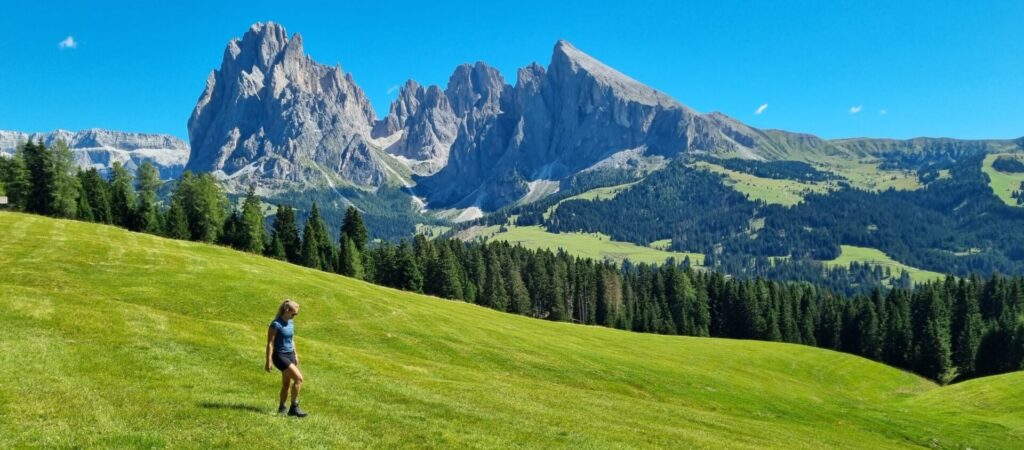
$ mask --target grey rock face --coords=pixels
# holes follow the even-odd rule
[[[671,157],[688,152],[736,152],[757,158],[758,131],[720,115],[701,115],[665,95],[603,64],[564,41],[556,43],[547,71],[535,64],[519,70],[515,87],[497,84],[501,75],[481,76],[487,96],[451,95],[468,90],[448,88],[452,105],[474,105],[479,114],[468,115],[450,152],[448,164],[435,175],[420,180],[418,188],[430,201],[432,206],[476,206],[492,209],[505,205],[526,193],[527,182],[537,180],[562,180],[626,150],[641,156]],[[473,79],[464,68],[460,68],[452,78]],[[452,106],[458,116],[465,110]]]
[[[411,79],[402,87],[399,96],[392,104],[388,116],[376,123],[373,136],[386,143],[386,152],[403,158],[416,174],[427,175],[435,173],[447,165],[451,148],[459,136],[463,136],[463,144],[471,143],[482,127],[487,126],[493,118],[501,112],[501,99],[506,90],[510,88],[497,70],[479,61],[473,65],[465,64],[458,66],[449,79],[446,89],[442,91],[439,86],[422,87]]]
[[[364,93],[341,68],[318,64],[304,54],[301,35],[295,34],[289,39],[285,29],[277,23],[254,24],[243,37],[228,43],[220,69],[212,72],[189,120],[188,127],[192,150],[187,168],[194,171],[216,173],[228,178],[238,178],[267,186],[285,183],[324,183],[332,185],[332,179],[349,182],[361,187],[377,187],[389,179],[389,169],[380,161],[371,136],[375,114]]]
[[[460,120],[455,114],[447,96],[435,85],[425,89],[410,79],[401,89],[398,99],[392,103],[389,115],[374,126],[373,136],[386,144],[385,149],[388,153],[403,158],[414,172],[421,174],[431,174],[442,168],[447,162],[450,146],[455,140]]]
[[[0,131],[0,154],[13,154],[19,144],[29,141],[43,141],[48,147],[60,140],[64,141],[72,152],[78,166],[84,168],[95,168],[104,173],[110,170],[114,162],[119,162],[133,172],[145,161],[151,162],[159,171],[163,179],[175,178],[180,175],[189,157],[189,146],[183,141],[173,136],[168,135],[133,133],[96,129],[89,129],[76,132],[57,130],[46,133],[27,133],[12,131]]]

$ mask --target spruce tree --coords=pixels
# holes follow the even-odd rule
[[[958,368],[961,377],[966,378],[974,376],[976,370],[975,361],[983,332],[983,326],[978,299],[972,287],[968,286],[962,279],[957,290],[956,300],[951,330],[953,342],[952,356],[954,365]]]
[[[162,235],[173,239],[188,240],[191,236],[185,212],[180,202],[176,200],[171,200],[169,208],[163,221],[163,230]]]
[[[482,305],[495,309],[502,310],[506,310],[509,302],[507,291],[503,278],[502,268],[500,264],[500,256],[496,253],[490,253],[490,257],[487,261],[486,280],[482,297]]]
[[[295,210],[288,205],[278,205],[274,220],[272,235],[271,255],[288,261],[297,264],[301,264],[302,244],[297,225]],[[280,252],[276,249],[280,246]]]
[[[79,202],[79,188],[78,179],[74,175],[76,167],[73,155],[64,140],[58,140],[53,146],[52,150],[53,156],[53,183],[53,215],[59,217],[74,218],[78,216],[77,209]]]
[[[136,174],[136,187],[138,194],[135,210],[135,223],[134,228],[140,231],[156,234],[163,228],[160,217],[160,207],[157,192],[162,183],[157,169],[152,163],[146,161],[141,164]]]
[[[512,313],[521,314],[527,314],[530,310],[530,299],[529,292],[522,277],[520,267],[515,263],[513,263],[508,273],[506,289],[509,297],[508,311]]]
[[[302,247],[300,259],[301,264],[307,267],[323,270],[323,266],[320,257],[320,253],[318,243],[317,231],[312,220],[307,220],[303,232]]]
[[[349,206],[346,211],[341,231],[344,234],[348,235],[355,245],[359,252],[364,252],[368,246],[369,236],[361,214],[354,206]]]
[[[110,196],[110,200],[112,216],[112,223],[122,227],[132,229],[135,223],[134,216],[135,211],[134,206],[136,202],[131,173],[118,162],[115,162],[112,167],[112,176],[109,182],[108,189]]]
[[[241,219],[240,214],[236,211],[232,211],[222,225],[222,229],[219,234],[216,242],[221,245],[229,246],[236,249],[242,249],[242,239],[240,235],[241,231]]]
[[[76,219],[88,222],[95,222],[96,220],[91,206],[89,202],[88,194],[83,185],[79,182],[77,185],[77,192]]]
[[[80,171],[78,175],[79,181],[83,191],[88,200],[95,222],[108,224],[112,223],[112,215],[107,183],[101,176],[96,168],[91,168],[84,171]]]
[[[365,275],[363,265],[363,259],[362,255],[356,246],[354,242],[347,234],[343,234],[339,244],[339,272],[343,275],[358,279],[362,279]]]
[[[414,254],[411,245],[406,241],[402,241],[395,250],[394,257],[394,287],[404,290],[414,292],[421,292],[423,285],[423,278],[421,270],[416,263]]]
[[[304,246],[306,240],[312,239],[317,252],[318,269],[336,273],[335,267],[336,263],[336,251],[331,241],[325,225],[321,216],[318,206],[315,202],[311,208],[310,215],[306,223],[306,229],[312,233],[303,235]]]
[[[25,211],[43,215],[54,215],[56,210],[55,206],[56,176],[55,171],[56,167],[54,154],[40,141],[34,144],[31,140],[23,146],[23,157],[28,178],[28,188]]]
[[[29,175],[26,167],[24,158],[25,150],[25,144],[18,146],[13,156],[9,158],[0,158],[0,179],[4,186],[4,195],[8,197],[8,203],[9,207],[15,210],[26,210],[27,201],[30,189]]]
[[[263,212],[260,200],[255,191],[255,186],[250,185],[243,203],[241,213],[239,218],[238,243],[238,247],[240,250],[252,253],[263,253],[270,240],[264,224]]]
[[[213,175],[206,173],[196,176],[189,171],[185,171],[177,181],[172,196],[172,201],[179,202],[185,214],[191,240],[205,242],[217,242],[224,227],[224,223],[230,211],[230,204],[227,197],[222,188]]]
[[[438,245],[438,252],[433,264],[433,269],[431,276],[436,277],[436,283],[437,289],[435,294],[443,298],[454,299],[460,298],[463,292],[462,281],[460,277],[458,262],[453,253],[444,243]]]

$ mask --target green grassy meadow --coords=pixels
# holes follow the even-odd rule
[[[1012,196],[1012,192],[1019,190],[1022,182],[1024,182],[1024,173],[1007,173],[996,170],[992,166],[993,162],[1000,156],[1016,156],[1013,154],[990,154],[983,160],[982,171],[989,176],[989,183],[994,193],[1006,204],[1012,206],[1019,206],[1016,200]]]
[[[801,202],[808,193],[825,193],[837,188],[834,184],[802,182],[793,180],[764,178],[741,172],[728,169],[721,166],[702,161],[694,164],[694,167],[706,169],[726,176],[725,183],[752,200],[760,200],[770,204],[778,204],[788,206],[792,206]]]
[[[760,200],[770,204],[789,206],[797,205],[808,195],[813,193],[822,194],[837,190],[841,187],[837,181],[817,182],[806,182],[794,180],[765,178],[729,169],[707,161],[693,163],[693,167],[706,169],[724,175],[726,184],[753,200]],[[911,171],[885,170],[879,169],[877,161],[867,160],[855,160],[839,158],[831,158],[812,163],[820,170],[834,173],[856,188],[871,191],[882,191],[892,188],[898,190],[913,190],[922,187],[915,173]]]
[[[599,200],[608,200],[616,197],[620,193],[640,182],[639,180],[634,182],[611,186],[601,187],[589,190],[573,196],[564,199],[553,205],[545,211],[543,215],[544,219],[548,219],[553,212],[557,209],[560,204],[567,201],[578,200],[592,201]]]
[[[519,226],[511,225],[479,227],[461,235],[462,239],[482,238],[489,241],[499,240],[521,245],[526,248],[535,249],[546,249],[555,251],[561,248],[572,255],[599,260],[610,259],[620,263],[627,259],[635,263],[662,264],[669,258],[676,258],[680,263],[689,257],[692,264],[698,266],[703,264],[704,255],[700,253],[693,253],[670,251],[664,249],[613,240],[610,236],[600,233],[553,233],[540,226]],[[665,243],[664,239],[656,243]]]
[[[842,245],[840,257],[824,263],[829,266],[847,267],[854,262],[876,266],[887,267],[891,270],[894,277],[898,277],[902,271],[907,271],[914,283],[922,283],[942,279],[946,276],[940,273],[921,269],[906,265],[895,260],[880,250],[873,248]]]
[[[243,447],[338,448],[370,447],[597,448],[991,448],[1024,448],[1024,372],[978,379],[947,387],[859,357],[797,345],[734,340],[649,335],[519,317],[471,305],[402,292],[214,246],[164,239],[104,226],[0,212],[0,270],[0,347],[0,447],[179,448]],[[302,404],[313,415],[301,420],[274,415],[280,375],[262,371],[265,333],[277,305],[286,296],[302,304],[296,339],[306,380]]]

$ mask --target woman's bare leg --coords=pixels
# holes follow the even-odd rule
[[[291,380],[289,372],[287,370],[282,372],[282,384],[279,395],[279,406],[285,406],[287,401],[289,389],[289,385]]]
[[[292,405],[298,404],[299,395],[303,381],[304,381],[303,376],[299,369],[295,364],[292,364],[282,373],[292,380],[291,393],[292,401]],[[284,399],[286,394],[284,386],[282,389],[282,399]]]

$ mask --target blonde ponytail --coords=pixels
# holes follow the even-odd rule
[[[295,310],[299,307],[298,303],[290,299],[285,299],[281,304],[278,309],[277,314],[275,320],[282,318],[287,309]]]

